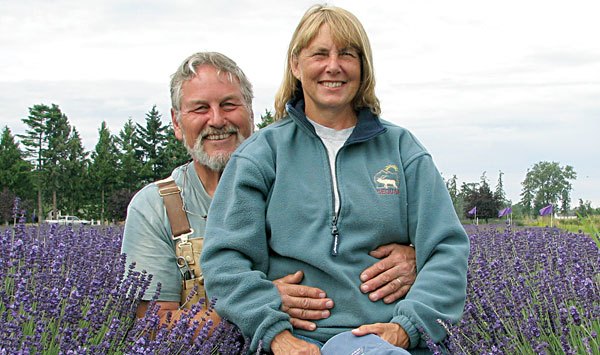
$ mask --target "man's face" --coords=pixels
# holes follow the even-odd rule
[[[184,142],[185,147],[195,161],[216,171],[222,170],[234,151],[251,133],[251,113],[244,103],[238,80],[230,81],[227,74],[217,74],[217,70],[209,65],[203,65],[196,68],[197,75],[182,85],[182,97],[180,107],[180,122],[176,118],[176,112],[171,112],[176,137]]]

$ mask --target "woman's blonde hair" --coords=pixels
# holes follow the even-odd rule
[[[359,51],[361,62],[361,83],[353,102],[354,109],[369,108],[373,114],[379,115],[381,111],[379,101],[375,94],[375,82],[371,46],[367,35],[361,23],[353,14],[346,10],[338,7],[326,5],[314,5],[304,14],[293,35],[287,52],[285,72],[282,83],[275,97],[275,120],[281,119],[286,113],[285,104],[303,90],[300,81],[293,75],[291,67],[292,60],[298,56],[301,50],[305,48],[318,33],[323,24],[329,25],[332,37],[338,47],[351,47]]]

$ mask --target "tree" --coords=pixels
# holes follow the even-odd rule
[[[150,111],[146,115],[146,123],[145,127],[137,123],[137,128],[139,132],[138,141],[138,145],[144,154],[144,163],[148,168],[149,176],[145,176],[148,180],[152,181],[160,179],[162,171],[159,161],[160,150],[162,151],[166,142],[166,131],[168,127],[161,122],[162,116],[156,108],[155,104]]]
[[[43,220],[42,203],[42,196],[44,183],[42,174],[43,164],[43,155],[47,147],[46,135],[47,131],[47,122],[50,118],[60,114],[58,107],[54,104],[50,107],[44,104],[39,104],[29,108],[29,116],[21,121],[28,127],[24,135],[17,135],[21,139],[21,143],[25,146],[26,156],[30,158],[35,168],[35,172],[33,176],[37,188],[38,202],[37,200],[39,221]]]
[[[0,191],[6,189],[16,195],[24,199],[33,197],[30,192],[32,191],[30,178],[32,166],[29,162],[25,160],[24,155],[20,150],[18,142],[16,142],[9,128],[6,126],[2,132],[0,139]]]
[[[261,114],[261,123],[258,123],[256,126],[260,129],[264,128],[275,121],[275,119],[272,114],[270,110],[266,109],[265,108],[265,112],[262,116]]]
[[[549,162],[544,161],[536,163],[531,169],[528,169],[525,179],[522,183],[523,189],[521,193],[521,202],[529,214],[540,209],[550,203],[556,207],[560,206],[561,213],[567,213],[570,207],[570,193],[572,189],[572,185],[569,181],[576,179],[576,173],[572,167],[568,165],[561,167],[558,162]]]
[[[124,189],[129,193],[136,191],[147,182],[142,178],[143,162],[143,154],[138,146],[137,131],[136,126],[130,118],[124,125],[115,140],[118,150],[118,185],[120,189]]]
[[[64,180],[60,187],[60,193],[63,197],[61,207],[74,214],[89,202],[89,191],[94,189],[89,186],[91,180],[88,177],[87,171],[88,167],[88,154],[85,150],[82,143],[81,138],[77,130],[73,128],[67,143],[67,151],[65,163],[65,171]]]
[[[47,148],[42,152],[43,164],[42,171],[43,173],[45,186],[50,190],[52,197],[52,215],[55,219],[58,214],[58,191],[62,189],[67,181],[66,163],[69,157],[68,146],[71,133],[71,128],[66,115],[61,112],[57,105],[53,105],[52,110],[52,114],[47,117],[44,135],[47,143]]]
[[[92,155],[92,162],[90,168],[90,176],[98,187],[100,191],[100,220],[103,224],[105,220],[105,209],[106,193],[113,188],[117,181],[117,177],[115,173],[115,166],[118,160],[118,152],[112,135],[107,127],[106,122],[103,121],[99,129],[99,138]]]
[[[491,190],[488,180],[486,176],[486,172],[483,173],[479,184],[463,184],[464,189],[462,192],[465,197],[467,211],[474,207],[477,207],[477,216],[486,220],[486,224],[490,218],[497,218],[498,211],[501,205],[500,201]]]
[[[187,162],[191,159],[182,142],[178,141],[175,135],[173,128],[169,126],[166,132],[166,143],[163,150],[160,150],[158,160],[160,179],[169,176],[174,168]]]
[[[458,216],[462,216],[464,211],[464,199],[458,188],[457,183],[458,178],[454,174],[453,177],[445,182],[447,188],[453,204],[455,211]]]
[[[501,171],[499,171],[498,181],[494,192],[494,197],[495,195],[496,200],[498,200],[501,205],[505,205],[508,201],[507,201],[503,186],[503,177],[504,173]]]

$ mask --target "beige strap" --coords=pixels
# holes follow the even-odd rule
[[[186,214],[183,208],[183,202],[180,194],[181,190],[170,176],[169,178],[156,182],[159,189],[159,194],[163,199],[167,214],[171,227],[172,237],[175,239],[182,235],[191,233],[192,231]]]
[[[154,183],[158,186],[160,196],[162,197],[171,227],[172,238],[176,241],[175,251],[177,258],[177,263],[182,274],[182,287],[180,307],[188,309],[203,298],[205,299],[203,306],[204,310],[208,307],[202,272],[198,261],[202,250],[203,242],[203,238],[198,238],[188,239],[188,236],[193,233],[188,220],[187,215],[183,207],[183,201],[181,195],[181,190],[172,177]],[[197,291],[191,296],[195,286]]]

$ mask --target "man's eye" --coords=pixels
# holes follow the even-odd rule
[[[236,109],[239,105],[229,102],[225,102],[227,103],[224,103],[220,106],[226,111],[232,111]]]
[[[198,113],[204,113],[208,112],[208,106],[200,106],[196,108],[193,111],[193,112]]]

